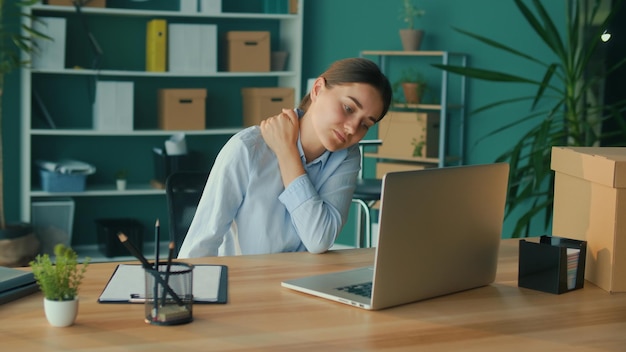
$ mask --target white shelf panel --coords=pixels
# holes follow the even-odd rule
[[[70,196],[74,197],[89,196],[131,196],[154,195],[165,195],[165,190],[152,187],[150,184],[129,184],[125,190],[117,190],[112,181],[110,185],[89,185],[83,192],[47,192],[40,189],[34,189],[30,192],[31,197],[55,197]]]
[[[178,133],[183,133],[187,135],[233,135],[242,130],[243,127],[239,128],[224,128],[201,130],[137,130],[123,132],[115,131],[101,131],[82,129],[35,129],[31,130],[31,135],[67,136],[126,136],[130,137],[145,136],[167,136]]]
[[[156,72],[125,70],[98,70],[78,68],[74,69],[69,68],[65,69],[32,69],[31,74],[48,74],[71,75],[100,76],[114,76],[137,77],[148,77],[173,78],[177,77],[186,78],[225,78],[248,77],[295,77],[297,72],[289,71],[252,72]]]
[[[155,10],[122,9],[120,8],[102,8],[82,7],[81,12],[87,14],[118,16],[147,17],[161,16],[170,17],[183,17],[188,18],[192,17],[205,18],[247,19],[285,20],[298,20],[299,16],[295,14],[243,13],[232,13],[224,12],[217,14],[195,13],[189,13],[177,11]],[[32,7],[32,11],[40,11],[53,12],[70,13],[75,12],[75,8],[70,6],[36,5]]]

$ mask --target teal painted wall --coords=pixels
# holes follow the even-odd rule
[[[417,2],[426,12],[417,25],[426,31],[421,50],[442,50],[469,54],[469,65],[484,68],[498,68],[505,72],[533,75],[541,71],[539,67],[500,52],[454,31],[453,27],[470,31],[508,44],[517,49],[530,53],[541,60],[552,59],[550,52],[544,48],[512,1],[476,0],[441,0],[433,1],[423,0]],[[359,55],[360,50],[402,50],[398,32],[404,25],[399,17],[402,0],[315,0],[305,2],[303,77],[314,77],[323,72],[334,60]],[[517,129],[488,138],[480,143],[476,142],[495,129],[506,124],[517,117],[524,116],[529,109],[529,104],[516,104],[474,115],[468,114],[465,131],[465,156],[466,164],[492,163],[500,153],[507,149],[525,132],[528,125],[522,125]],[[529,86],[491,83],[469,80],[467,87],[467,112],[489,103],[510,97],[535,94]],[[542,0],[543,4],[558,26],[563,26],[565,18],[565,0]],[[511,219],[505,222],[503,237],[508,237],[515,219]],[[544,233],[543,227],[534,230],[539,235]],[[353,235],[342,234],[342,238],[349,238]]]
[[[516,48],[531,53],[536,57],[548,59],[550,54],[543,48],[511,1],[479,0],[447,0],[427,1],[420,1],[427,14],[419,21],[426,34],[422,46],[422,50],[443,50],[468,53],[470,64],[477,67],[498,67],[505,71],[532,74],[537,72],[538,68],[487,47],[454,31],[454,26],[509,43]],[[358,55],[361,50],[400,50],[398,31],[404,25],[399,18],[400,0],[305,0],[303,75],[303,84],[310,77],[316,77],[335,60]],[[514,139],[524,132],[524,125],[515,131],[501,134],[476,144],[477,140],[528,110],[527,105],[505,107],[478,115],[469,115],[466,127],[466,163],[472,164],[492,162],[498,154],[509,147]],[[4,155],[5,159],[5,199],[8,221],[16,221],[20,219],[19,130],[19,74],[13,73],[8,76],[6,90],[3,98],[4,110],[3,135],[5,139]],[[513,96],[533,93],[530,88],[519,85],[496,84],[470,80],[468,87],[468,111],[490,102]],[[564,22],[564,1],[542,0],[548,11],[557,21],[557,25]],[[342,234],[342,240],[351,238],[352,234]],[[505,224],[505,238],[510,224]],[[346,229],[352,231],[352,221]]]

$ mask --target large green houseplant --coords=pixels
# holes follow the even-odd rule
[[[536,95],[517,97],[488,104],[475,110],[473,114],[505,104],[527,101],[532,102],[531,111],[512,122],[491,132],[485,138],[528,123],[534,125],[512,147],[501,154],[496,161],[509,161],[511,169],[506,215],[510,217],[518,209],[527,210],[517,220],[512,233],[513,237],[522,237],[530,235],[531,221],[544,218],[543,226],[548,229],[551,223],[553,199],[554,174],[550,168],[552,146],[584,146],[607,145],[608,141],[626,141],[626,123],[624,119],[625,100],[608,105],[598,99],[595,87],[603,82],[605,78],[626,62],[625,58],[612,67],[600,68],[593,67],[590,63],[600,44],[601,36],[614,16],[621,1],[616,1],[606,18],[599,22],[601,0],[565,0],[566,22],[561,35],[558,28],[539,0],[532,0],[532,6],[527,6],[523,0],[514,0],[517,7],[540,40],[556,57],[555,61],[543,62],[530,54],[468,31],[454,28],[459,32],[490,46],[543,67],[543,75],[536,77],[529,77],[501,71],[450,65],[435,65],[439,68],[471,78],[490,81],[532,85],[536,87]],[[610,131],[601,131],[602,126],[608,122],[618,127]]]
[[[39,247],[31,225],[23,223],[7,224],[5,216],[4,190],[5,188],[4,177],[2,127],[4,118],[2,107],[5,78],[8,74],[22,67],[28,67],[30,61],[22,59],[21,53],[32,54],[36,49],[35,38],[50,38],[42,33],[35,31],[29,25],[21,23],[24,18],[31,17],[23,11],[25,6],[32,6],[38,0],[0,0],[0,244],[5,255],[0,257],[0,265],[26,265]],[[22,36],[22,31],[30,35]]]

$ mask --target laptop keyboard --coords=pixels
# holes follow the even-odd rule
[[[371,298],[372,282],[365,282],[367,283],[355,284],[342,287],[338,287],[337,290],[350,293],[369,298]]]

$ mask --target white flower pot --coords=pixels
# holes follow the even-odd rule
[[[44,298],[44,310],[46,318],[51,325],[57,327],[66,327],[72,325],[75,321],[78,311],[78,298],[66,301],[57,301]]]
[[[118,179],[116,180],[117,190],[125,190],[126,188],[126,179]]]

